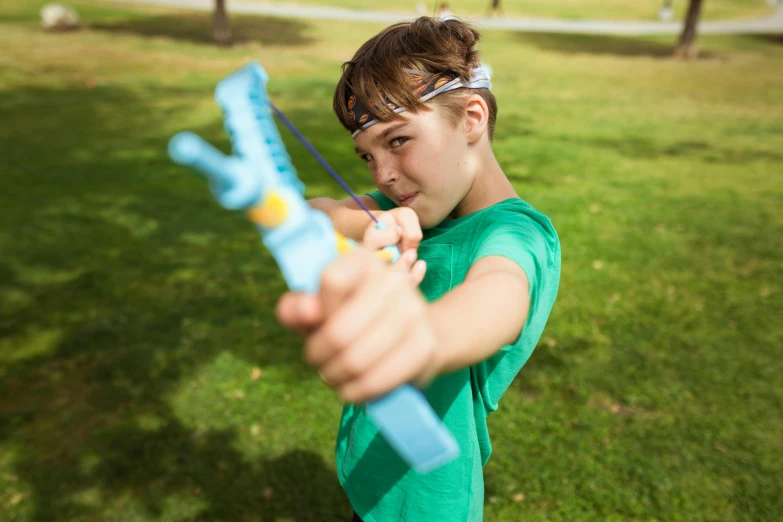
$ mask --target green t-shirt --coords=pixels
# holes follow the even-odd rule
[[[429,301],[435,300],[463,282],[471,265],[483,257],[497,255],[506,257],[517,263],[525,272],[529,281],[530,305],[528,317],[520,336],[515,343],[503,347],[491,357],[470,367],[437,377],[425,391],[428,401],[457,440],[461,456],[427,475],[421,475],[408,467],[380,435],[363,408],[348,404],[344,405],[336,447],[336,458],[338,477],[354,509],[365,522],[474,522],[483,520],[484,491],[483,470],[492,450],[485,418],[498,407],[498,401],[532,353],[543,331],[558,291],[560,272],[560,249],[559,240],[550,220],[522,199],[514,198],[505,200],[466,216],[446,221],[424,232],[417,257],[426,260],[428,268],[420,288]],[[370,194],[384,211],[393,208],[395,204],[376,190]]]

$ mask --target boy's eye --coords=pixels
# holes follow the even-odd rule
[[[361,155],[360,158],[361,159],[367,163],[368,163],[373,159],[371,154],[365,154],[363,155]]]
[[[390,145],[392,148],[396,148],[400,146],[410,139],[406,137],[399,137],[390,141]]]

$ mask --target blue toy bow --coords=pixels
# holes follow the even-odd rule
[[[224,79],[217,86],[215,96],[224,113],[225,128],[231,137],[234,156],[226,156],[193,133],[179,133],[169,142],[169,154],[176,163],[190,167],[204,174],[209,180],[212,194],[221,206],[233,210],[244,209],[262,236],[263,241],[276,260],[289,287],[293,290],[314,293],[318,291],[322,271],[339,254],[355,247],[356,243],[336,232],[330,220],[325,214],[310,207],[302,195],[304,186],[298,178],[275,125],[266,90],[268,75],[258,63],[252,63]],[[426,473],[452,460],[459,452],[456,442],[419,391],[409,385],[403,385],[384,396],[366,404],[366,411],[386,440],[409,465],[420,473]],[[386,248],[391,259],[399,255],[396,247]]]

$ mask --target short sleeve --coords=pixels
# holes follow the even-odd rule
[[[475,243],[473,259],[473,263],[484,257],[493,256],[500,256],[505,257],[513,261],[523,269],[529,281],[531,298],[536,295],[536,291],[543,272],[547,267],[550,251],[557,238],[548,219],[543,224],[528,216],[517,214],[508,213],[513,219],[504,220],[492,219],[485,221],[480,234]]]
[[[496,410],[500,398],[531,355],[543,331],[556,297],[560,275],[560,251],[559,240],[550,220],[540,213],[503,212],[486,219],[474,244],[473,262],[488,256],[503,256],[518,264],[528,277],[530,303],[528,316],[517,340],[512,344],[503,347],[491,357],[472,367],[474,382],[482,399],[486,413]]]
[[[384,195],[378,190],[374,191],[366,194],[373,198],[376,202],[382,211],[387,211],[398,206],[390,199]]]

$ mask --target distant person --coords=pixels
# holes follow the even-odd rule
[[[499,14],[502,15],[501,2],[501,0],[492,0],[490,6],[490,14],[494,16],[495,14]]]
[[[455,17],[450,11],[447,3],[441,3],[438,12],[439,20],[443,21],[451,19],[455,19]]]
[[[673,11],[672,6],[673,0],[664,0],[663,4],[659,12],[658,17],[661,22],[668,22],[672,20],[673,16]]]

